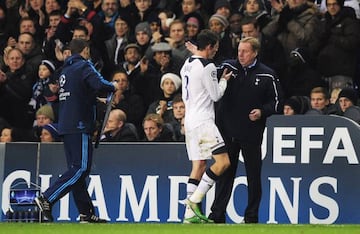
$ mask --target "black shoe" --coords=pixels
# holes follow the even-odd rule
[[[95,215],[88,215],[80,214],[80,223],[106,223],[108,222],[104,219],[102,219],[98,217]]]
[[[50,202],[44,197],[42,196],[38,196],[40,197],[36,197],[34,200],[36,204],[42,213],[45,217],[46,218],[47,218],[49,222],[53,222],[52,210],[52,206]]]

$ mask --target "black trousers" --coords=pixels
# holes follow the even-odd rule
[[[230,159],[231,165],[216,183],[215,198],[211,208],[211,213],[209,217],[218,223],[225,223],[225,215],[227,206],[232,192],[234,179],[235,177],[239,159],[239,152],[242,151],[248,184],[248,201],[245,211],[244,219],[245,223],[258,223],[258,214],[261,198],[262,191],[261,186],[261,170],[262,166],[261,153],[261,144],[255,144],[239,142],[234,139],[227,139],[226,142]]]

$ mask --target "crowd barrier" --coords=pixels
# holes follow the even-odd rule
[[[287,223],[298,224],[303,223],[334,224],[360,223],[360,188],[358,180],[360,176],[359,160],[360,144],[360,134],[359,127],[356,123],[338,116],[272,116],[268,120],[263,143],[263,193],[259,221],[263,223]],[[88,188],[98,215],[112,222],[181,222],[184,211],[183,203],[186,196],[186,184],[191,165],[187,158],[184,143],[107,143],[94,150],[94,159]],[[38,143],[8,143],[0,145],[0,179],[2,186],[0,193],[3,222],[9,207],[9,194],[13,185],[20,182],[33,183],[40,186],[43,191],[66,169],[63,145],[59,143],[42,144]],[[231,199],[227,208],[227,223],[241,223],[247,200],[246,187],[247,185],[241,153],[239,157],[240,162]],[[71,196],[66,195],[53,207],[53,214],[56,222],[76,222],[79,216]],[[214,188],[207,195],[203,204],[205,213],[209,214],[214,194]]]

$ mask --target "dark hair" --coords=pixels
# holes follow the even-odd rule
[[[249,24],[253,24],[255,28],[258,28],[259,26],[257,21],[255,17],[248,16],[244,17],[241,21],[241,26]]]
[[[86,35],[89,35],[88,29],[84,26],[80,25],[78,25],[74,27],[73,31],[75,31],[76,30],[85,32]]]
[[[180,94],[176,94],[172,100],[172,104],[179,103],[179,102],[183,102],[182,95]]]
[[[197,36],[197,42],[198,50],[204,50],[209,44],[212,48],[219,40],[219,39],[218,35],[213,32],[212,31],[208,29],[203,29]]]
[[[89,47],[89,43],[86,40],[82,39],[74,39],[70,42],[69,46],[72,54],[78,54],[82,52],[84,48]]]

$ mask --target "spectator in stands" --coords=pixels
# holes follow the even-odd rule
[[[138,23],[147,21],[149,18],[154,17],[151,15],[155,15],[159,14],[152,8],[152,1],[150,0],[134,0],[135,7],[132,8],[133,10],[131,14],[132,15],[132,19],[131,21],[132,25],[131,26],[133,30]]]
[[[301,105],[296,96],[293,96],[289,98],[284,102],[283,114],[286,115],[293,115],[302,114],[300,113],[301,109]]]
[[[172,102],[174,97],[181,86],[181,78],[177,75],[173,73],[167,73],[163,75],[161,79],[160,86],[163,91],[163,95],[160,99],[155,101],[151,104],[150,105],[147,111],[147,114],[154,113],[155,113],[161,116],[165,123],[170,123],[173,119],[174,118],[173,113],[173,107]]]
[[[130,124],[131,123],[126,123],[126,113],[119,109],[114,109],[110,112],[109,117],[104,130],[104,136],[100,138],[102,142],[129,142],[138,141],[138,138],[137,131],[134,125]]]
[[[215,14],[219,14],[225,16],[228,20],[231,14],[231,6],[229,1],[227,0],[216,0],[214,7],[214,12]]]
[[[183,22],[186,22],[189,17],[196,15],[196,17],[200,18],[204,21],[202,22],[208,22],[209,16],[206,11],[204,11],[202,6],[203,2],[204,1],[198,0],[182,0],[181,5],[181,10],[182,10],[180,14],[179,13],[177,19],[183,20]]]
[[[40,137],[42,143],[47,142],[57,142],[61,141],[61,139],[58,130],[58,125],[55,123],[50,123],[43,126],[42,129]]]
[[[325,13],[322,26],[324,30],[321,38],[322,48],[318,56],[318,69],[328,82],[330,91],[335,88],[352,87],[354,82],[358,55],[360,43],[360,25],[354,14],[354,10],[349,7],[344,7],[344,0],[326,0],[327,8],[327,12]]]
[[[301,47],[309,47],[311,55],[316,53],[319,48],[320,41],[319,38],[320,31],[319,24],[320,24],[316,7],[312,2],[305,0],[288,0],[284,6],[281,1],[271,0],[271,4],[278,14],[261,30],[264,34],[276,37],[281,43],[284,49],[286,58],[289,58],[290,52],[296,48]]]
[[[338,103],[341,111],[340,111],[339,115],[341,115],[354,121],[359,124],[360,124],[360,107],[356,104],[358,104],[358,95],[357,91],[352,88],[348,87],[344,88],[344,90],[343,88],[339,94]]]
[[[40,106],[42,106],[46,104],[51,104],[58,101],[58,96],[59,86],[56,78],[52,76],[55,71],[55,66],[51,61],[47,60],[42,60],[38,70],[38,80],[33,87],[33,99],[34,99],[36,103],[35,108],[36,110],[40,108]]]
[[[148,59],[151,58],[151,54],[152,52],[150,47],[151,39],[152,35],[149,23],[147,22],[142,22],[135,26],[135,33],[136,43],[140,48],[140,55],[142,56],[146,56]]]
[[[111,69],[110,72],[112,70],[118,65],[124,61],[124,49],[129,42],[130,41],[129,28],[129,19],[125,17],[119,15],[116,19],[114,24],[115,32],[112,37],[108,40],[105,41],[106,51],[108,59],[111,65],[110,64]]]
[[[48,16],[49,14],[50,16],[51,12],[56,11],[61,11],[61,9],[60,0],[45,0],[45,11]]]
[[[7,46],[14,47],[16,46],[17,42],[16,38],[18,38],[19,34],[26,32],[31,33],[33,36],[37,34],[37,29],[36,29],[34,21],[30,18],[29,17],[25,17],[20,19],[18,30],[16,33],[16,35],[10,35],[7,42]],[[37,42],[41,42],[40,40]]]
[[[139,131],[141,128],[142,121],[144,117],[146,109],[144,107],[143,101],[141,97],[133,91],[128,79],[128,76],[124,70],[120,69],[114,72],[112,77],[112,81],[118,83],[119,89],[115,92],[114,101],[113,99],[114,104],[114,108],[120,109],[125,112],[127,118],[127,122],[134,124]]]
[[[59,10],[54,10],[48,15],[49,19],[48,27],[45,30],[45,35],[44,39],[42,43],[42,49],[44,53],[46,58],[52,60],[52,61],[56,61],[55,48],[56,44],[55,40],[57,39],[55,36],[58,24],[60,23],[61,17],[61,11]],[[55,1],[53,0],[47,0],[50,1]]]
[[[41,139],[40,137],[42,132],[42,128],[47,124],[50,124],[54,122],[55,118],[55,116],[53,108],[49,105],[44,105],[37,110],[35,119],[36,121],[36,123],[34,127],[32,128],[31,141],[35,141],[39,142]]]
[[[271,18],[267,11],[263,0],[245,0],[244,3],[244,8],[243,13],[245,17],[250,17],[255,18],[261,31],[271,20]]]
[[[124,62],[119,66],[124,69],[129,76],[131,76],[132,72],[136,73],[135,71],[136,69],[140,70],[140,65],[141,53],[141,49],[139,45],[135,43],[129,43],[124,49]],[[130,83],[132,83],[132,79],[130,78]]]
[[[218,51],[213,59],[215,64],[218,65],[224,60],[234,58],[234,56],[232,53],[232,47],[231,40],[229,35],[229,31],[227,29],[229,25],[227,18],[222,15],[218,14],[215,14],[210,17],[209,22],[209,29],[214,32],[218,35],[220,39],[219,42],[219,47]]]
[[[119,1],[117,0],[102,0],[101,7],[101,11],[97,13],[99,15],[100,19],[104,26],[104,33],[108,38],[106,39],[110,39],[110,35],[114,35],[115,22],[119,15]]]
[[[185,45],[185,35],[186,35],[184,22],[180,20],[175,20],[170,24],[169,29],[169,37],[165,38],[165,39],[169,44],[172,48],[172,53],[174,57],[178,57],[181,61],[182,64],[191,54],[186,48]]]
[[[25,64],[25,59],[20,49],[16,48],[7,47],[6,51],[4,54],[4,59],[9,69],[6,73],[0,70],[0,117],[4,118],[12,127],[24,128],[31,129],[34,116],[29,112],[30,108],[28,104],[32,95],[32,88],[35,79],[32,75],[26,71]]]
[[[167,125],[165,125],[163,120],[160,115],[151,113],[151,114],[146,115],[143,121],[143,128],[145,135],[144,141],[155,142],[169,142],[173,141],[173,133],[170,128],[169,129]]]
[[[27,32],[24,32],[19,35],[18,39],[17,48],[19,48],[24,55],[25,59],[25,65],[27,73],[31,73],[29,74],[33,77],[37,77],[38,69],[39,65],[44,58],[44,56],[41,50],[41,47],[36,43],[32,34]],[[35,83],[36,79],[32,81]]]
[[[174,131],[174,133],[175,141],[184,142],[185,140],[184,124],[185,110],[185,106],[180,93],[173,98],[172,102],[173,120],[169,123],[171,124]]]
[[[329,95],[329,93],[327,89],[323,87],[316,87],[311,90],[310,94],[310,98],[311,108],[306,114],[311,115],[324,115],[335,114],[338,112],[337,111],[335,106],[330,104]]]
[[[204,23],[202,19],[198,16],[196,15],[192,15],[186,18],[188,19],[185,22],[186,24],[187,40],[190,40],[194,42],[195,44],[196,40],[196,37],[201,30],[204,29]]]
[[[242,22],[243,16],[242,14],[238,12],[235,12],[230,16],[229,21],[229,30],[230,30],[229,34],[231,41],[232,49],[232,53],[235,57],[237,54],[237,49],[240,41],[242,37]]]
[[[0,142],[6,143],[11,142],[13,142],[12,135],[12,128],[8,127],[6,127],[1,130]]]
[[[338,98],[339,105],[342,113],[344,113],[349,107],[353,106],[357,106],[358,102],[358,95],[356,91],[352,88],[345,88],[340,91]]]
[[[64,14],[61,18],[61,21],[58,26],[55,35],[63,44],[68,44],[72,40],[73,36],[73,31],[76,26],[80,25],[84,26],[85,24],[87,27],[89,38],[94,45],[98,48],[103,50],[103,44],[104,38],[103,25],[101,21],[99,16],[97,15],[95,11],[88,7],[83,1],[79,0],[73,0],[67,2],[67,7]]]

